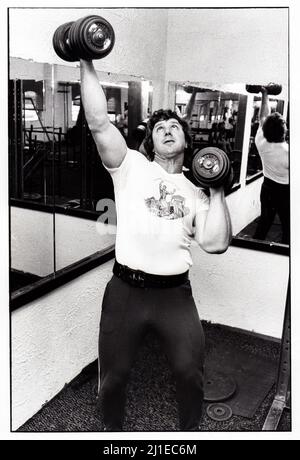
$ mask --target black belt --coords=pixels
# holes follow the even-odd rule
[[[188,271],[180,274],[174,275],[159,275],[149,274],[139,270],[134,270],[124,265],[120,265],[116,260],[114,265],[113,270],[114,275],[126,282],[135,287],[147,288],[148,287],[165,288],[178,286],[182,284],[188,280]]]

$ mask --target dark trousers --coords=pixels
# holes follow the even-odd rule
[[[123,423],[126,393],[126,386],[130,370],[139,344],[148,328],[156,331],[162,342],[176,381],[176,390],[178,404],[180,428],[184,431],[197,429],[201,417],[203,393],[204,334],[192,294],[189,280],[177,287],[167,288],[145,288],[133,287],[113,275],[107,286],[104,294],[100,324],[99,343],[100,378],[99,397],[106,429],[112,431],[121,431]]]
[[[290,196],[289,185],[279,184],[265,177],[262,185],[260,197],[261,205],[261,214],[256,231],[255,230],[254,238],[264,240],[274,220],[276,214],[278,214],[282,228],[282,238],[281,242],[284,244],[289,244],[290,240]]]

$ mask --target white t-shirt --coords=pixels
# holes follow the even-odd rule
[[[273,143],[268,142],[264,136],[263,131],[261,125],[257,131],[255,139],[255,143],[262,161],[263,169],[264,176],[278,183],[283,184],[289,184],[289,148],[287,142]]]
[[[192,264],[190,252],[191,241],[195,231],[194,219],[197,212],[209,210],[209,200],[203,191],[192,184],[182,173],[174,174],[169,174],[155,161],[151,162],[142,154],[134,150],[128,149],[122,164],[117,168],[107,168],[113,179],[115,194],[117,217],[116,258],[120,264],[149,273],[163,275],[170,275],[182,273],[188,270]]]

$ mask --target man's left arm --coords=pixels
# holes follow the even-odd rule
[[[230,216],[226,202],[223,188],[216,189],[210,189],[210,203],[208,211],[199,211],[196,215],[195,224],[196,228],[195,233],[195,239],[203,250],[209,253],[222,253],[227,250],[232,238],[232,229]]]

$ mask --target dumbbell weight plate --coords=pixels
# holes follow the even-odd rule
[[[247,84],[246,86],[246,90],[248,93],[252,93],[256,94],[261,92],[261,90],[262,86],[260,85],[253,85]]]
[[[266,85],[263,86],[266,88],[268,94],[271,95],[278,95],[281,93],[282,89],[282,85],[274,83],[270,83]],[[260,93],[262,88],[262,85],[248,85],[247,83],[246,87],[246,91],[249,93]]]
[[[192,163],[192,169],[194,176],[196,180],[201,186],[206,187],[217,187],[225,184],[228,178],[231,171],[231,165],[229,159],[223,150],[214,147],[208,147],[199,151],[195,156]]]
[[[213,403],[208,406],[206,410],[207,414],[212,420],[219,421],[225,421],[231,418],[233,414],[231,407],[229,405],[222,403]]]
[[[225,184],[224,189],[226,190],[230,190],[232,187],[234,183],[235,179],[234,175],[234,171],[232,167],[230,165],[230,170],[227,178]]]
[[[270,95],[278,95],[280,94],[282,90],[282,86],[280,84],[270,83],[266,86],[267,92]]]
[[[77,55],[84,59],[99,59],[104,57],[110,53],[114,45],[115,39],[114,31],[110,23],[100,16],[86,16],[72,25],[70,32],[70,41],[72,49],[76,50]]]
[[[187,85],[183,85],[183,88],[185,92],[191,94],[195,91],[198,93],[199,92],[211,92],[212,90],[205,88],[198,87],[194,86]]]
[[[57,55],[62,59],[66,61],[73,62],[77,61],[78,57],[73,53],[70,47],[69,40],[69,33],[70,29],[74,22],[65,23],[58,27],[54,33],[53,38],[53,47]]]

